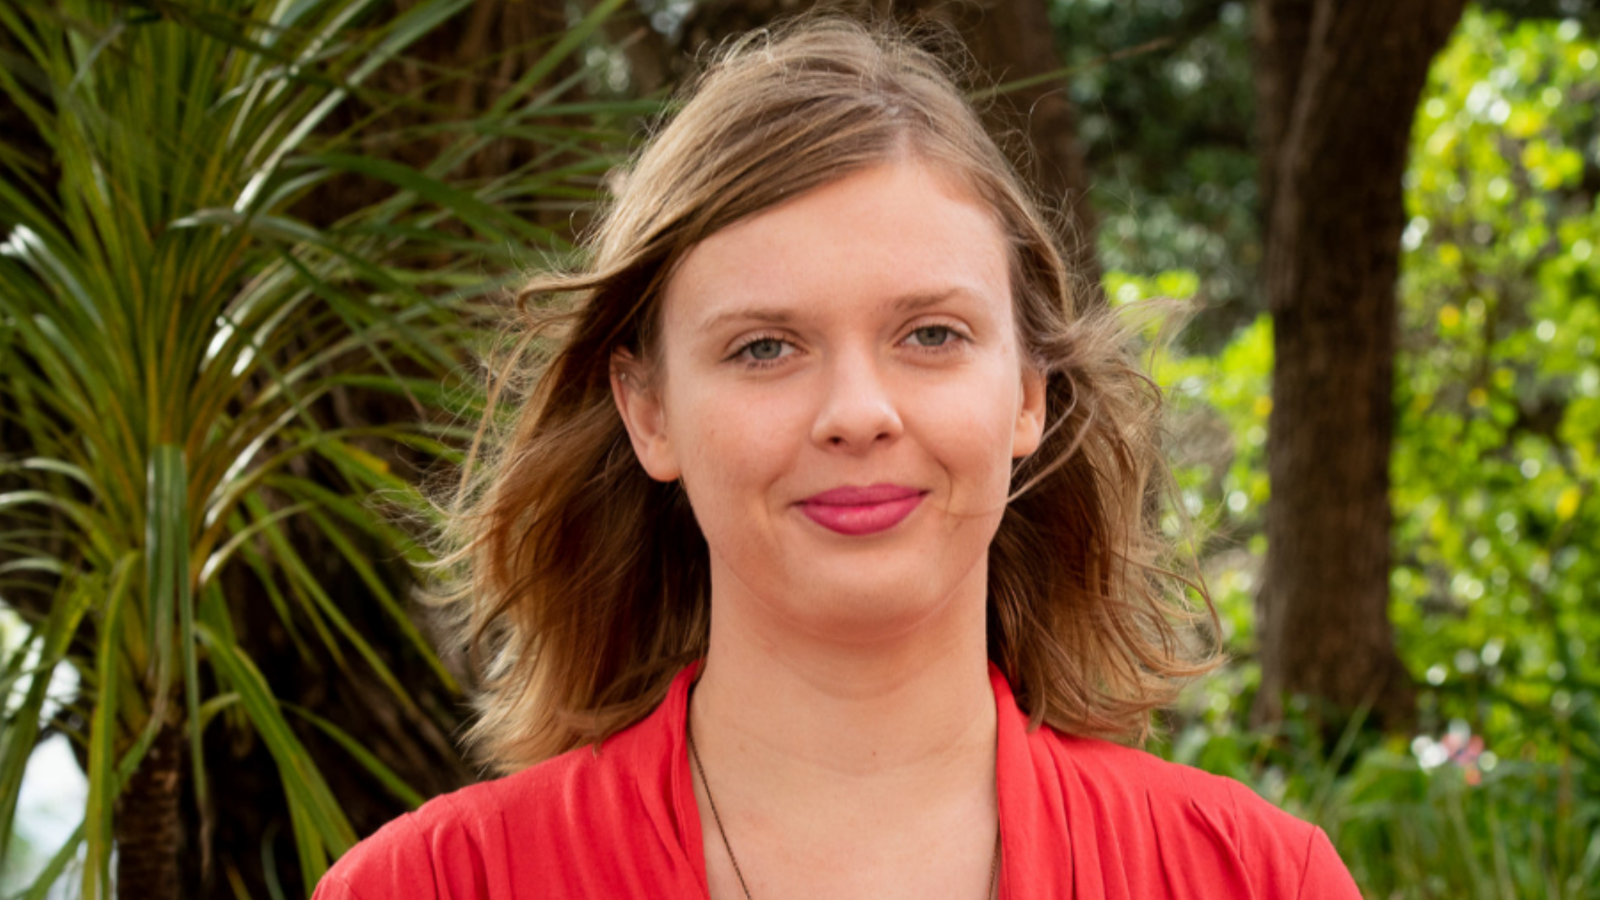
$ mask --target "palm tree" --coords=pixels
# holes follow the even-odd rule
[[[82,825],[29,891],[39,896],[83,849],[83,896],[178,897],[180,844],[207,856],[209,827],[185,834],[185,798],[209,824],[223,804],[207,772],[218,733],[257,742],[269,752],[285,801],[303,888],[357,839],[346,810],[308,747],[309,734],[333,743],[405,804],[422,795],[347,728],[281,695],[276,669],[253,654],[249,633],[265,619],[304,665],[375,683],[413,721],[437,721],[419,694],[454,695],[457,681],[411,616],[384,559],[426,562],[428,550],[363,499],[376,491],[427,514],[416,488],[389,465],[400,447],[414,460],[453,460],[461,434],[451,415],[473,410],[473,392],[457,369],[509,276],[568,245],[525,213],[540,203],[585,192],[610,163],[566,99],[583,74],[551,78],[622,0],[605,1],[551,44],[481,115],[449,119],[426,107],[428,93],[389,95],[371,85],[416,42],[470,5],[470,0],[154,0],[122,4],[77,0],[21,8],[0,0],[0,90],[29,128],[8,131],[0,153],[0,603],[20,612],[30,629],[20,650],[0,659],[0,696],[12,696],[0,741],[0,855],[11,841],[22,769],[42,736],[56,729],[72,737],[89,776]],[[487,147],[508,137],[543,149],[506,173],[468,179],[467,165]],[[320,191],[349,178],[383,186],[373,201],[331,218],[317,206]],[[351,423],[340,404],[377,392],[402,398],[411,419]],[[51,675],[61,662],[78,671],[80,695],[54,712],[47,701]],[[307,541],[332,556],[356,588],[330,591]],[[406,163],[379,148],[427,144],[426,160]],[[396,674],[397,654],[419,662],[432,684]],[[404,646],[372,638],[377,620]],[[463,74],[430,70],[430,87]]]

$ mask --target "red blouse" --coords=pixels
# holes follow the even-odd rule
[[[312,900],[576,898],[707,898],[701,827],[684,739],[688,695],[696,665],[675,678],[663,703],[645,719],[604,741],[600,749],[581,748],[504,778],[441,796],[388,824],[347,853],[320,882]],[[1031,732],[1006,680],[990,666],[998,718],[997,784],[1003,851],[999,890],[1004,898],[1080,898],[1084,900],[1191,898],[1242,900],[1359,900],[1360,894],[1323,831],[1282,812],[1239,783],[1108,742],[1067,736],[1045,726]]]

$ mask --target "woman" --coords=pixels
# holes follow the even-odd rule
[[[319,886],[317,897],[982,898],[1359,897],[1325,836],[1232,783],[1103,739],[1141,740],[1151,711],[1212,660],[1191,658],[1181,586],[1161,570],[1162,543],[1144,507],[1159,400],[1104,315],[1077,309],[1050,232],[943,68],[926,53],[848,22],[817,19],[734,46],[704,74],[675,118],[648,143],[594,234],[590,269],[526,288],[521,353],[551,352],[517,419],[460,500],[457,557],[471,573],[453,599],[486,673],[473,742],[506,777],[439,798],[387,826],[343,858]],[[555,324],[532,311],[562,296],[573,301]]]

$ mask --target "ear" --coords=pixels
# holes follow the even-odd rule
[[[1021,375],[1021,393],[1013,439],[1013,458],[1024,458],[1037,450],[1042,441],[1046,404],[1046,376],[1031,364],[1024,364]]]
[[[668,482],[677,480],[682,474],[667,436],[664,408],[658,395],[647,376],[646,367],[625,350],[618,349],[611,355],[610,382],[617,409],[628,433],[636,456],[648,475],[654,480]]]

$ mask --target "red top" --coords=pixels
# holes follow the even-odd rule
[[[516,774],[444,795],[393,821],[346,854],[319,883],[312,900],[607,898],[703,899],[708,897],[701,828],[684,737],[688,694],[697,665],[677,675],[663,703],[644,720],[605,740],[599,750],[580,748]],[[990,665],[998,718],[997,789],[1003,850],[999,889],[1002,898],[1104,900],[1190,898],[1245,900],[1359,900],[1360,894],[1323,831],[1282,812],[1239,783],[1104,741],[1067,736],[1045,726],[1030,733],[1005,679]]]

